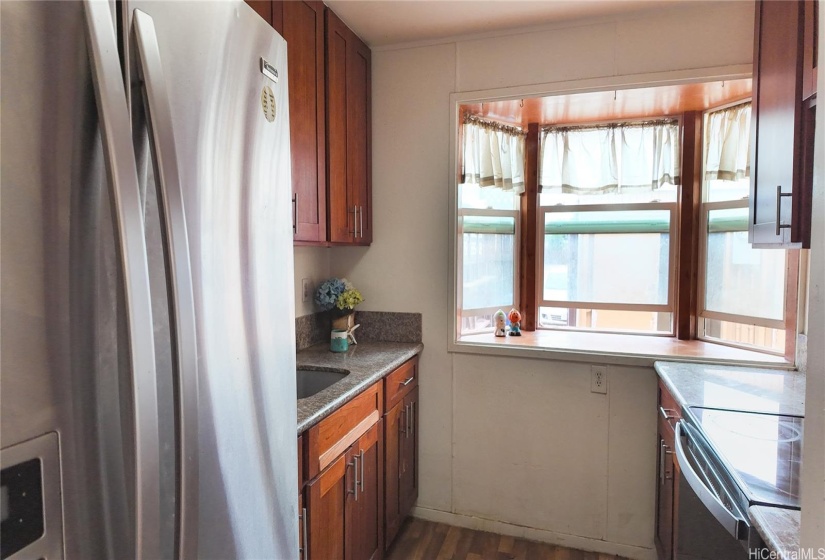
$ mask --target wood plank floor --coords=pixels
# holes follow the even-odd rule
[[[401,528],[392,547],[386,556],[386,560],[579,560],[626,560],[617,556],[588,552],[496,534],[455,527],[410,517]]]

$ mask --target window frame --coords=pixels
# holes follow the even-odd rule
[[[674,244],[678,233],[677,222],[678,202],[651,202],[649,203],[636,203],[569,205],[538,206],[538,218],[536,248],[536,308],[549,307],[573,309],[621,310],[639,312],[663,312],[675,314],[676,285],[675,280],[678,248]],[[667,210],[670,214],[669,228],[668,283],[667,304],[627,304],[617,303],[544,300],[544,246],[546,213],[559,213],[608,211],[617,212],[634,210]],[[675,327],[672,321],[670,332],[641,332],[637,334],[661,336],[673,336]],[[620,332],[624,334],[635,334],[635,331],[625,331],[590,329],[575,329],[583,332]],[[537,321],[536,328],[552,330],[574,329],[571,327],[555,326],[550,327],[540,326]]]
[[[698,163],[703,156],[703,112],[725,107],[721,104],[705,110],[691,110],[670,114],[667,118],[679,118],[682,131],[682,186],[677,200],[676,235],[671,250],[677,261],[676,274],[670,279],[676,286],[672,334],[659,336],[656,340],[672,339],[672,345],[649,351],[630,349],[626,352],[615,349],[599,352],[599,331],[579,331],[580,335],[561,334],[559,338],[536,335],[535,341],[516,339],[464,337],[460,331],[461,321],[459,302],[461,256],[458,252],[458,186],[461,182],[460,164],[462,106],[509,100],[514,102],[531,97],[582,94],[623,89],[653,88],[677,84],[749,79],[752,70],[746,65],[728,65],[717,69],[712,75],[699,71],[670,75],[656,73],[537,84],[524,86],[450,93],[450,127],[448,221],[449,262],[448,271],[449,281],[447,315],[449,329],[448,352],[517,356],[583,361],[591,360],[594,354],[611,363],[644,363],[652,365],[654,359],[672,359],[678,356],[688,361],[730,362],[745,365],[772,364],[776,367],[794,367],[798,335],[801,331],[799,310],[804,307],[807,296],[805,278],[806,252],[788,253],[788,276],[796,281],[787,283],[786,288],[794,301],[792,317],[786,313],[786,354],[779,357],[761,349],[742,347],[744,353],[740,355],[710,349],[728,346],[718,338],[706,343],[698,337],[698,253],[701,195],[699,171],[686,164],[690,160]],[[527,144],[525,151],[526,158],[525,177],[526,192],[521,195],[519,254],[521,277],[518,286],[520,298],[531,297],[531,302],[518,301],[518,308],[523,312],[522,332],[530,336],[529,320],[538,321],[538,273],[534,270],[532,279],[528,277],[531,271],[521,269],[526,266],[532,270],[536,263],[530,241],[544,230],[538,223],[538,198],[535,187],[530,188],[530,152],[537,149]],[[542,125],[520,123],[526,130]],[[648,340],[654,333],[637,333]],[[532,165],[536,165],[536,154],[532,153]],[[746,98],[729,102],[741,104]],[[628,333],[619,331],[615,335],[621,337]],[[694,341],[697,346],[684,346]],[[685,232],[690,239],[682,239]]]

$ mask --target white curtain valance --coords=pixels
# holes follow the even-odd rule
[[[705,169],[705,179],[710,180],[727,180],[734,181],[750,176],[750,139],[751,103],[740,105],[708,114],[705,150],[706,154]]]
[[[477,184],[482,187],[494,187],[516,193],[524,193],[524,155],[525,135],[521,130],[472,117],[466,117],[463,127],[463,182]]]
[[[678,184],[680,165],[679,127],[677,121],[655,121],[639,123],[624,123],[590,127],[547,127],[541,131],[540,185],[543,192],[557,192],[585,194],[612,193],[627,189],[655,190],[667,183]]]

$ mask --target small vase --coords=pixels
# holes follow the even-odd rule
[[[348,331],[355,325],[355,315],[354,311],[342,316],[333,316],[332,321],[332,328],[341,330]]]

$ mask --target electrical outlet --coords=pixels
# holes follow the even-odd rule
[[[601,365],[591,365],[591,392],[605,394],[607,393],[607,366]]]
[[[308,278],[302,278],[302,302],[306,302],[310,299],[311,285],[311,280]]]

